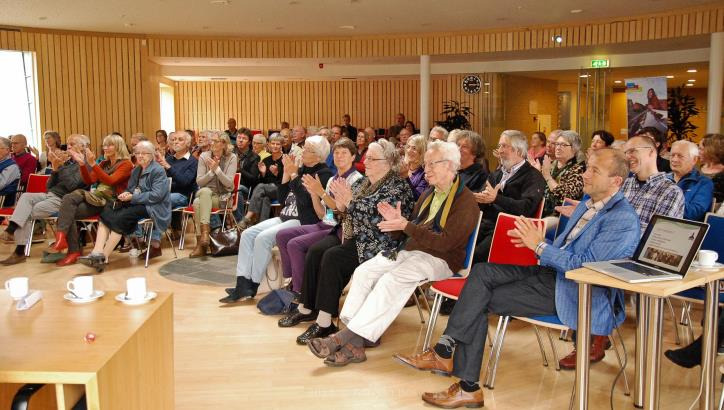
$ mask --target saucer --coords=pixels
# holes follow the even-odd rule
[[[80,304],[85,303],[93,302],[103,296],[104,296],[105,292],[101,290],[95,290],[91,296],[87,298],[79,298],[75,297],[72,293],[66,293],[63,297],[67,300],[71,302]]]
[[[718,270],[724,267],[724,264],[719,263],[715,261],[714,265],[708,266],[702,266],[696,261],[691,262],[691,267],[697,270],[708,271],[713,271]]]
[[[157,297],[156,293],[152,291],[148,291],[143,299],[139,299],[135,300],[126,298],[126,292],[116,295],[115,300],[123,303],[129,305],[139,305],[144,304],[149,302]]]

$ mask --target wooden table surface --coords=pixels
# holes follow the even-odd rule
[[[724,279],[724,269],[704,271],[694,270],[689,271],[682,280],[675,280],[641,283],[629,283],[615,278],[588,268],[585,267],[566,272],[566,278],[577,282],[600,286],[616,288],[657,297],[667,297],[682,291],[699,286],[703,286],[710,281]]]

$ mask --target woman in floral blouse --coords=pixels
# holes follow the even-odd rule
[[[562,205],[564,198],[580,200],[583,195],[583,182],[582,175],[585,170],[585,164],[580,159],[581,140],[577,132],[571,131],[563,131],[554,143],[556,160],[552,162],[547,156],[540,168],[542,174],[547,184],[544,196],[545,202],[543,216],[551,216],[556,214],[555,207]]]
[[[381,251],[395,249],[399,243],[388,234],[381,232],[377,225],[383,220],[377,208],[378,203],[401,204],[402,214],[409,218],[414,204],[413,194],[409,184],[399,176],[399,153],[393,144],[384,139],[369,145],[365,159],[366,178],[359,179],[351,186],[343,179],[337,179],[330,186],[337,209],[343,214],[341,223],[329,235],[310,247],[306,257],[300,304],[297,309],[279,321],[279,327],[292,327],[302,322],[317,321],[297,338],[297,343],[303,345],[312,338],[325,337],[339,330],[331,323],[332,316],[338,313],[339,299],[357,266],[373,257]]]

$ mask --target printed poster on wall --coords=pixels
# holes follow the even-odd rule
[[[665,77],[650,77],[648,78],[641,78],[625,79],[627,104],[628,134],[630,138],[645,127],[655,127],[666,135],[668,127],[667,81]]]

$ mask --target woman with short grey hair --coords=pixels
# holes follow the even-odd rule
[[[543,213],[544,217],[558,215],[554,207],[562,205],[565,198],[580,200],[583,195],[583,179],[582,175],[585,170],[585,163],[581,160],[581,143],[580,136],[574,131],[567,130],[560,133],[553,145],[555,150],[555,162],[546,156],[540,170],[546,182],[546,188],[544,196],[545,203]]]

